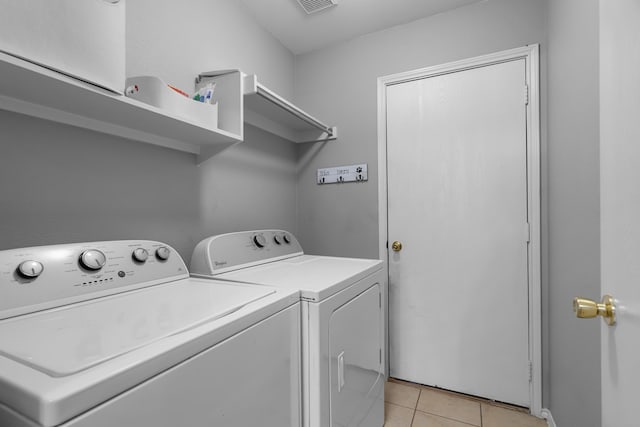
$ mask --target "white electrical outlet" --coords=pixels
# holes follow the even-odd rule
[[[367,164],[358,164],[354,165],[336,167],[317,169],[317,184],[326,184],[352,182],[362,182],[368,180],[367,168]]]

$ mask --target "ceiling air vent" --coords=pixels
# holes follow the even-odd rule
[[[338,4],[338,0],[297,0],[299,4],[303,7],[307,14],[314,13]]]

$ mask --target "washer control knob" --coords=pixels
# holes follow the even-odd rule
[[[147,250],[143,248],[137,248],[132,252],[132,257],[136,262],[143,263],[148,259],[149,254]]]
[[[253,236],[253,243],[259,248],[263,248],[266,244],[266,240],[264,236],[259,234]]]
[[[292,243],[291,242],[291,239],[289,235],[287,234],[283,234],[283,240],[288,244]]]
[[[82,267],[86,269],[96,271],[101,269],[106,263],[106,255],[102,251],[94,249],[83,251],[79,260]]]
[[[280,236],[276,235],[274,235],[273,239],[274,241],[277,245],[281,245],[282,244],[282,240]]]
[[[20,263],[17,270],[20,275],[26,278],[37,278],[41,274],[44,269],[43,264],[37,261],[30,260]]]
[[[169,248],[165,246],[161,246],[156,250],[155,254],[158,259],[162,261],[166,261],[169,257],[171,252]]]

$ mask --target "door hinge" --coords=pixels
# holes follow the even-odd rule
[[[528,372],[529,382],[532,382],[533,378],[533,366],[531,361],[529,361],[528,364]]]
[[[529,223],[525,223],[525,229],[524,227],[525,235],[525,239],[526,243],[530,243],[531,239],[531,228]]]
[[[529,103],[529,86],[526,84],[525,83],[524,90],[524,101],[525,105],[528,105]]]

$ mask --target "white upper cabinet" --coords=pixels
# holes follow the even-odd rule
[[[13,55],[92,83],[116,92],[123,93],[125,82],[125,0],[96,0],[88,1],[66,0],[0,0],[0,51]]]

